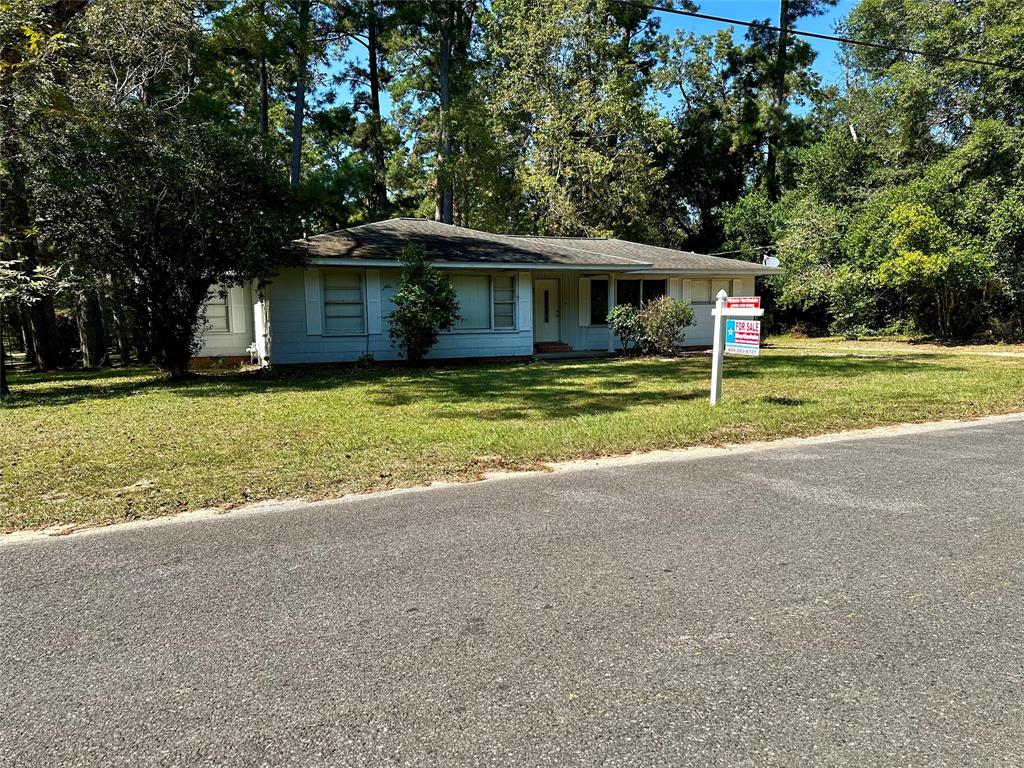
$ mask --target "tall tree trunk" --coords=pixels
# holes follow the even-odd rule
[[[132,359],[131,342],[127,327],[123,308],[115,305],[115,300],[110,297],[101,295],[100,300],[102,309],[107,319],[106,326],[108,330],[108,335],[113,337],[117,347],[121,365],[128,365]]]
[[[371,149],[374,171],[372,190],[372,203],[375,211],[379,214],[385,214],[389,208],[385,171],[385,159],[380,100],[378,22],[376,1],[372,0],[368,19],[367,30],[368,65],[371,118]]]
[[[0,305],[0,400],[4,399],[10,392],[7,378],[6,361],[6,349],[4,336],[5,332],[4,321],[4,311],[2,305]]]
[[[311,8],[310,0],[301,0],[298,12],[297,38],[294,49],[295,65],[295,82],[293,116],[290,182],[293,189],[299,185],[301,172],[301,161],[308,71],[310,14]]]
[[[0,303],[0,400],[4,399],[10,392],[7,378],[6,363],[5,324],[5,311],[2,303]]]
[[[260,90],[259,121],[261,133],[266,134],[269,132],[269,89],[268,72],[266,56],[261,54],[259,60],[259,80]]]
[[[453,223],[453,189],[449,166],[452,153],[452,145],[449,127],[450,91],[450,74],[452,55],[452,10],[448,10],[442,28],[438,65],[439,84],[439,125],[437,173],[437,194],[434,220],[449,224]]]
[[[107,363],[106,340],[102,320],[102,314],[99,302],[94,291],[88,290],[80,293],[77,298],[76,305],[76,318],[78,327],[81,355],[82,367],[88,369],[101,367]]]
[[[770,200],[775,201],[779,199],[781,192],[781,187],[778,175],[778,157],[781,147],[781,134],[786,108],[786,50],[788,41],[789,13],[789,0],[780,0],[780,29],[774,77],[773,112],[772,132],[769,138],[765,172],[767,193]]]
[[[23,348],[26,362],[30,363],[34,365],[35,361],[35,354],[34,345],[25,308],[22,306],[19,310],[19,319]]]
[[[30,327],[35,355],[35,365],[37,370],[42,371],[52,370],[58,367],[61,361],[61,356],[56,337],[56,315],[52,298],[47,296],[35,301],[28,306],[26,313]]]

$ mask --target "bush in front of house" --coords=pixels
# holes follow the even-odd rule
[[[407,246],[400,254],[401,271],[400,288],[392,299],[395,309],[389,316],[389,337],[402,351],[410,362],[420,361],[436,343],[440,332],[450,330],[459,317],[459,306],[455,290],[446,276],[429,263],[421,246]]]
[[[682,330],[694,324],[694,311],[688,302],[664,296],[648,302],[639,309],[627,304],[617,305],[607,315],[608,326],[619,339],[624,354],[634,353],[664,355],[676,354],[685,337]]]
[[[645,303],[639,313],[643,333],[640,345],[642,351],[646,354],[669,355],[677,353],[684,339],[684,329],[694,324],[694,311],[688,302],[671,298],[666,295]]]
[[[606,320],[609,329],[618,337],[623,353],[628,354],[632,351],[640,350],[640,342],[643,336],[643,328],[639,312],[636,308],[628,304],[621,304],[612,308],[607,315]]]

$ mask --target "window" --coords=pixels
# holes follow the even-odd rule
[[[665,295],[667,282],[665,279],[632,279],[628,280],[619,280],[616,285],[618,304],[628,304],[638,308],[643,304]]]
[[[453,330],[514,330],[517,305],[515,276],[510,275],[498,275],[454,274],[450,279],[458,297],[460,318],[453,326]]]
[[[511,329],[515,327],[515,316],[516,304],[515,281],[514,277],[510,275],[496,275],[493,279],[494,329]]]
[[[708,304],[713,302],[711,290],[711,280],[691,280],[691,299],[693,304]]]
[[[619,280],[616,285],[617,299],[617,304],[629,304],[639,309],[641,302],[641,280]]]
[[[590,325],[605,325],[607,321],[609,292],[609,280],[599,278],[590,280]]]
[[[723,290],[726,291],[727,295],[733,295],[731,288],[731,280],[725,279],[711,280],[711,293],[712,301],[716,300],[719,292]]]
[[[364,314],[362,276],[359,271],[324,270],[324,310],[325,314],[324,333],[328,335],[339,335],[362,334],[364,330]]]
[[[716,302],[718,292],[724,289],[729,296],[734,295],[734,281],[727,279],[703,279],[703,280],[691,280],[691,299],[693,304],[712,304]]]
[[[666,289],[667,283],[665,279],[655,280],[648,280],[646,279],[642,281],[642,291],[641,289],[642,300],[645,304],[648,302],[666,295],[667,291]]]
[[[222,293],[219,288],[211,288],[208,294],[206,305],[206,317],[207,325],[206,332],[213,333],[230,333],[229,322],[229,305],[226,293]]]
[[[485,275],[460,275],[452,276],[451,281],[456,291],[459,304],[460,319],[453,325],[456,330],[472,330],[489,329],[491,325],[491,314],[489,277]]]

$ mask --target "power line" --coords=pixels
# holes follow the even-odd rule
[[[987,60],[962,57],[941,53],[927,52],[922,50],[879,43],[840,36],[798,30],[792,27],[786,27],[786,33],[793,35],[906,54],[922,56],[926,58],[938,58],[961,63],[973,64],[1017,72],[1024,72],[1024,67],[999,63]],[[759,21],[746,21],[640,2],[633,0],[611,0],[619,4],[632,6],[636,8],[724,23],[752,28],[760,28],[781,32],[782,27]]]

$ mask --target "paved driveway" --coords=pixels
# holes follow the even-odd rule
[[[1024,421],[1010,421],[909,435],[775,448],[755,453],[504,479],[487,483],[280,512],[138,527],[0,547],[0,765],[40,765],[723,765],[1020,765],[1024,758]]]

